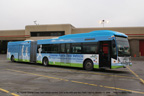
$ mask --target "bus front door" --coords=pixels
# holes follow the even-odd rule
[[[99,68],[111,68],[111,42],[109,41],[102,41],[101,43],[100,41],[99,50]]]

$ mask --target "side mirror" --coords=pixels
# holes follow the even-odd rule
[[[114,39],[110,42],[112,43],[111,46],[112,47],[111,56],[112,58],[117,59],[117,58],[116,45],[116,41]]]

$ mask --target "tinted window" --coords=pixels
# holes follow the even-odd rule
[[[38,51],[37,52],[41,51],[41,53],[59,53],[60,52],[59,48],[60,50],[59,46],[60,48],[60,44],[44,44],[42,45],[38,45]]]
[[[31,32],[31,37],[46,36],[60,36],[65,35],[65,32],[63,31],[46,31],[44,32]]]
[[[60,52],[59,48],[60,50],[59,45],[60,44],[53,44],[49,47],[51,48],[50,52],[53,53],[59,53]]]
[[[76,43],[72,44],[72,48],[71,46],[72,50],[72,53],[77,54],[83,53],[82,52],[82,48],[81,43]]]
[[[98,52],[98,43],[94,42],[95,43],[83,43],[83,53],[86,54],[97,54]]]
[[[70,53],[71,49],[70,44],[66,44],[66,53]]]
[[[65,44],[61,44],[60,47],[61,45],[61,51],[59,52],[64,53],[65,53]]]
[[[127,38],[121,37],[116,37],[117,46],[118,50],[118,56],[130,56],[130,48],[129,43]]]
[[[88,43],[82,43],[84,44],[80,43],[75,43],[69,44],[71,43],[63,44],[44,44],[40,47],[41,46],[39,45],[38,45],[38,50],[40,50],[41,50],[41,53],[65,53],[80,54],[97,54],[98,52],[98,43],[97,42],[91,43],[92,42]],[[38,52],[40,51],[36,51]],[[40,49],[39,48],[40,48],[42,48]]]

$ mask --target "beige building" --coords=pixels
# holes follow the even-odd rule
[[[30,25],[26,26],[24,30],[0,30],[0,53],[6,53],[7,42],[11,41],[28,40],[35,40],[44,39],[48,39],[64,35],[68,34],[85,33],[96,30],[109,30],[118,31],[126,34],[128,37],[130,43],[131,49],[131,55],[134,56],[144,56],[144,27],[119,27],[97,28],[77,28],[73,26],[70,24],[55,24],[51,25]]]

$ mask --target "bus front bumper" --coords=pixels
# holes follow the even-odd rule
[[[132,63],[130,62],[128,63],[124,63],[126,64],[120,63],[112,64],[111,69],[120,68],[126,68],[126,66],[132,66]]]

